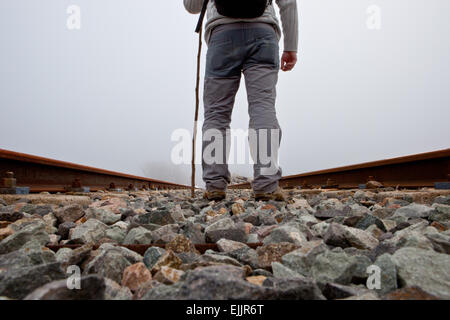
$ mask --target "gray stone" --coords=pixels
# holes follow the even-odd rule
[[[328,229],[330,223],[324,221],[317,224],[311,226],[311,230],[314,236],[315,236],[323,238],[323,237]]]
[[[24,217],[24,214],[15,210],[15,206],[13,205],[9,205],[11,206],[6,206],[0,207],[0,221],[5,221],[14,222]]]
[[[9,270],[5,272],[0,273],[0,296],[6,296],[15,299],[22,299],[29,293],[43,285],[49,282],[56,280],[64,279],[65,275],[59,263],[55,262],[56,263],[45,264]]]
[[[213,243],[215,243],[221,239],[226,239],[246,243],[247,235],[244,230],[236,228],[232,228],[230,229],[214,230],[210,231],[206,231],[205,235],[206,237],[206,242]]]
[[[251,276],[258,276],[273,277],[273,274],[266,270],[262,269],[255,269],[255,271],[254,269],[250,275]]]
[[[121,221],[117,222],[110,227],[110,228],[117,227],[118,227],[126,231],[126,230],[130,230],[133,228],[128,229],[128,228],[130,224],[124,221]]]
[[[372,262],[369,257],[362,255],[353,255],[352,257],[355,264],[352,274],[351,282],[356,283],[366,283],[366,281],[369,275],[367,272],[367,268],[371,265],[372,265]]]
[[[421,248],[431,250],[433,250],[433,245],[430,240],[425,237],[423,233],[428,226],[428,221],[421,221],[395,232],[393,237],[383,242],[389,243],[392,247],[394,246],[398,248],[403,247],[408,247],[408,246]],[[399,229],[400,225],[395,228]]]
[[[68,262],[73,253],[73,250],[69,248],[60,248],[56,253],[56,260],[59,262],[63,263]]]
[[[385,201],[385,206],[388,207],[393,207],[398,206],[402,207],[406,206],[410,204],[410,202],[405,200],[393,198],[387,198]]]
[[[338,299],[342,299],[354,296],[360,296],[362,295],[371,292],[368,289],[360,287],[343,285],[335,283],[327,283],[324,287],[323,291],[322,291],[324,295],[327,299],[333,300]]]
[[[116,252],[123,256],[126,259],[132,264],[135,264],[139,262],[143,262],[143,257],[139,254],[131,250],[124,247],[118,246],[114,244],[109,243],[105,243],[100,246],[99,249],[101,253],[106,252]]]
[[[170,213],[172,217],[175,222],[182,222],[186,220],[186,219],[184,215],[184,210],[181,209],[180,205],[176,205],[171,211],[170,209]]]
[[[315,204],[315,209],[318,211],[322,210],[333,209],[342,211],[346,207],[342,202],[335,198],[329,198],[331,199],[327,199],[320,201],[316,206]]]
[[[390,220],[395,222],[398,225],[396,226],[401,225],[408,222],[409,218],[408,218],[404,216],[394,216],[394,215],[390,217]],[[389,231],[391,231],[390,229]]]
[[[293,203],[288,204],[287,207],[288,209],[305,210],[306,210],[307,213],[311,214],[315,211],[310,205],[306,199],[301,199],[296,198],[292,199]],[[305,212],[306,211],[303,211],[301,212]]]
[[[206,243],[204,231],[203,233],[202,228],[202,226],[201,225],[197,223],[193,223],[189,221],[187,221],[181,228],[181,233],[193,243],[195,244]]]
[[[264,213],[260,215],[260,221],[261,225],[268,225],[266,226],[272,225],[276,225],[277,223],[276,217],[268,213]],[[285,219],[280,219],[283,220]]]
[[[170,242],[174,240],[178,235],[180,228],[178,224],[170,224],[160,227],[152,232],[152,240],[154,243],[161,244],[165,244]]]
[[[434,221],[445,224],[450,223],[450,205],[447,205],[436,203],[431,206],[435,209],[434,210],[429,217],[429,220]]]
[[[120,209],[121,219],[123,221],[130,221],[134,220],[134,217],[138,214],[132,209],[126,208],[122,208]]]
[[[107,225],[111,225],[121,220],[121,214],[116,214],[108,208],[104,208],[100,207],[101,208],[88,208],[85,215],[87,220],[88,219],[94,219],[98,220]]]
[[[57,226],[57,219],[52,212],[49,213],[41,217],[47,226],[47,229],[54,229],[55,231],[54,233],[58,232],[56,231],[58,230],[53,228]]]
[[[191,264],[198,260],[202,256],[194,252],[181,252],[179,253],[175,253],[175,254],[182,262],[182,264]]]
[[[320,220],[319,220],[311,214],[307,213],[303,213],[297,216],[297,222],[298,220],[301,224],[308,225],[316,224],[320,222]]]
[[[425,230],[428,226],[428,222],[424,220],[420,222],[413,224],[406,223],[402,223],[396,226],[391,232],[395,232],[394,235],[396,241],[398,240],[405,235],[415,231],[421,232]]]
[[[398,236],[394,236],[394,237],[386,241],[386,242],[395,243],[395,244],[398,248],[403,247],[414,247],[423,249],[428,250],[433,250],[434,247],[432,242],[425,236],[421,233],[417,231],[410,231],[412,232],[405,233]]]
[[[383,222],[378,218],[370,214],[365,216],[361,219],[358,222],[355,226],[355,228],[366,230],[369,226],[374,225],[375,225],[381,230],[384,232],[387,232],[386,228]]]
[[[196,300],[200,299],[205,300],[240,299],[256,299],[264,296],[265,290],[262,288],[244,281],[245,272],[243,268],[226,265],[215,266],[199,268],[195,270],[186,272],[180,282],[170,287],[162,286],[149,290],[143,299],[146,300],[175,300],[179,299],[188,300]]]
[[[273,289],[273,295],[270,299],[297,300],[326,300],[316,283],[311,279],[306,278],[302,277],[296,277],[294,278],[267,278],[263,283],[263,287]]]
[[[386,253],[378,257],[374,264],[380,268],[381,272],[381,287],[378,291],[382,294],[385,294],[392,291],[397,289],[397,270],[391,255]]]
[[[142,299],[148,300],[243,300],[282,299],[324,299],[314,282],[310,280],[296,279],[292,279],[267,282],[267,286],[261,287],[250,283],[244,280],[245,273],[243,269],[237,267],[225,265],[200,268],[187,272],[179,283],[171,286],[162,286],[149,290]]]
[[[138,227],[129,231],[124,240],[123,239],[123,244],[129,245],[132,244],[151,244],[152,242],[152,232],[151,232],[146,229],[142,227]]]
[[[37,242],[42,245],[46,245],[50,240],[49,236],[45,230],[46,225],[41,221],[34,221],[34,222],[25,226],[21,229],[17,231],[0,242],[0,254],[8,253],[19,249],[23,246],[29,241],[33,241]]]
[[[380,219],[385,219],[391,217],[394,213],[396,209],[384,208],[378,208],[374,210],[373,210],[371,214],[374,216],[378,217]]]
[[[227,253],[225,254],[237,260],[244,265],[248,265],[253,269],[263,269],[260,263],[259,254],[258,256],[257,251],[248,247],[244,247]]]
[[[201,264],[202,263],[213,263],[231,265],[242,267],[241,263],[235,259],[228,256],[226,256],[215,254],[209,253],[205,253],[195,261]]]
[[[397,226],[397,223],[395,221],[388,219],[383,219],[382,221],[384,225],[386,230],[389,232]]]
[[[84,223],[70,230],[69,240],[76,240],[83,244],[92,243],[97,243],[101,239],[105,237],[105,232],[108,227],[103,223],[97,220],[93,219],[89,219]]]
[[[386,232],[388,233],[385,233],[378,237],[378,239],[380,242],[391,239],[394,235],[390,232]]]
[[[30,214],[30,216],[36,207],[36,205],[29,203],[32,201],[28,199],[21,199],[17,201],[13,204],[20,204],[25,203],[25,205],[24,205],[19,208],[19,212],[26,214]]]
[[[349,247],[354,247],[360,249],[366,249],[370,250],[375,248],[378,244],[378,240],[369,233],[359,229],[354,228],[341,225],[340,224],[332,223],[327,230],[324,236],[324,240],[326,244],[340,247],[344,248]]]
[[[44,247],[37,241],[31,240],[24,245],[21,249],[17,250],[11,252],[6,254],[0,255],[0,270],[7,271],[36,265],[45,264],[56,262],[56,258],[54,252]]]
[[[282,226],[273,230],[264,240],[265,245],[273,243],[287,242],[295,244],[300,245],[307,242],[305,235],[300,232],[297,228],[290,226]]]
[[[173,218],[170,212],[166,209],[159,209],[143,215],[140,215],[136,217],[138,222],[144,224],[157,224],[163,226],[161,225],[173,224],[176,222]]]
[[[105,231],[105,237],[112,240],[117,243],[122,243],[127,235],[126,230],[117,226],[112,226]]]
[[[128,287],[123,287],[114,281],[110,279],[106,278],[104,278],[106,287],[105,290],[105,295],[104,300],[132,300],[133,296],[132,292],[131,291]]]
[[[143,261],[149,270],[150,269],[154,266],[161,256],[163,256],[166,252],[166,250],[162,248],[154,247],[150,247],[145,252]]]
[[[346,212],[342,210],[332,209],[319,209],[314,213],[314,217],[320,219],[328,219],[337,217],[342,216],[346,216],[348,212],[349,211]]]
[[[235,228],[235,224],[231,218],[223,218],[213,223],[212,224],[205,228],[205,233],[218,230],[225,230]]]
[[[224,239],[219,239],[221,240],[217,241],[217,246],[220,252],[229,252],[245,247],[247,247],[247,245],[241,242],[237,242],[232,240]]]
[[[359,249],[352,247],[347,247],[349,248],[344,248],[343,251],[347,254],[351,256],[363,256],[370,257],[371,250],[365,250]],[[335,250],[336,252],[340,252],[341,250],[341,248],[335,248],[331,250]],[[339,251],[336,251],[337,250]]]
[[[67,280],[62,280],[50,282],[35,290],[24,298],[24,300],[103,300],[105,297],[105,279],[95,275],[90,275],[88,276],[81,277],[80,282],[80,289],[73,289],[75,290],[68,289]]]
[[[68,239],[69,235],[69,231],[77,226],[74,222],[64,222],[59,225],[58,228],[57,234],[60,235],[62,240]]]
[[[54,214],[60,223],[69,222],[74,222],[78,220],[83,217],[85,213],[84,214],[83,208],[81,205],[77,204],[73,204],[66,206],[55,211]]]
[[[353,203],[355,204],[350,204],[348,207],[350,208],[350,212],[345,215],[349,216],[358,216],[362,217],[367,215],[371,212],[370,211],[368,208],[357,203]],[[347,212],[348,208],[344,208],[344,212]]]
[[[287,254],[282,257],[282,263],[286,266],[300,274],[304,276],[309,276],[310,274],[311,267],[316,257],[320,254],[328,250],[327,246],[323,243],[322,239],[305,243],[301,248],[291,252]]]
[[[366,292],[368,293],[363,293],[363,294],[342,299],[343,300],[367,300],[371,301],[376,300],[380,300],[380,299],[375,293],[371,292]]]
[[[446,254],[437,253],[433,251],[408,247],[397,250],[392,257],[392,259],[397,268],[399,282],[402,287],[417,287],[431,294],[443,299],[450,299],[450,274],[449,270],[450,262],[450,256]]]
[[[262,224],[262,220],[263,220],[259,212],[253,211],[255,212],[250,212],[242,214],[240,217],[244,222],[250,223],[255,226],[259,226]],[[275,223],[276,225],[276,222]]]
[[[311,270],[311,275],[318,283],[322,288],[326,283],[331,282],[342,284],[350,284],[353,277],[356,266],[355,259],[343,252],[338,252],[326,251],[318,255],[312,265]]]
[[[29,213],[36,214],[42,216],[48,215],[48,214],[52,213],[53,210],[51,205],[38,205]]]
[[[426,236],[431,242],[433,246],[434,250],[440,253],[450,254],[450,235],[448,235],[441,233],[435,233],[433,234],[427,234]]]
[[[433,203],[441,204],[450,205],[450,195],[445,195],[447,196],[439,196],[434,199]]]
[[[272,262],[272,266],[271,264],[273,276],[276,278],[295,278],[299,277],[303,278],[303,276],[291,269],[278,262]]]
[[[379,243],[379,245],[370,252],[369,256],[372,261],[374,261],[380,256],[387,253],[393,255],[398,248],[396,242],[391,242],[383,241]]]
[[[408,205],[400,208],[396,210],[393,217],[398,217],[398,216],[402,217],[411,218],[425,218],[429,216],[432,212],[433,208],[430,207],[425,205],[414,203],[412,203]]]
[[[123,256],[119,252],[110,250],[105,250],[93,259],[87,266],[83,273],[84,274],[97,274],[103,277],[106,277],[120,283],[122,278],[123,273],[126,268],[132,264]]]
[[[70,254],[61,254],[60,259],[59,261],[63,264],[62,265],[63,269],[66,269],[68,266],[73,265],[81,265],[84,261],[88,259],[91,253],[93,248],[93,244],[86,244],[82,246],[75,249]]]

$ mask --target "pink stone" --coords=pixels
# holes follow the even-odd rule
[[[147,268],[144,263],[140,262],[130,266],[125,269],[123,273],[122,282],[121,280],[122,285],[128,287],[132,291],[136,291],[143,285],[147,282],[152,280],[151,272]]]

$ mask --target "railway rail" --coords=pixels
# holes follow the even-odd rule
[[[344,189],[365,188],[367,181],[376,181],[381,183],[385,187],[417,188],[424,187],[433,187],[437,189],[450,189],[450,148],[442,150],[376,161],[341,167],[282,177],[279,184],[284,188],[301,187],[306,189],[313,188],[333,188]],[[230,188],[245,189],[250,188],[250,183],[232,185]]]
[[[151,244],[147,245],[141,244],[135,245],[120,245],[118,246],[123,247],[133,251],[143,256],[147,250],[151,247],[165,248],[167,246],[164,244]],[[194,244],[195,248],[202,254],[208,250],[219,251],[217,244],[213,243],[204,243],[200,244]],[[47,248],[55,252],[62,248],[77,249],[83,245],[47,245]],[[253,249],[263,246],[263,243],[246,243],[247,246]],[[95,250],[99,248],[99,245],[94,245],[93,248]]]
[[[189,186],[116,172],[47,158],[0,149],[0,179],[0,193],[20,193],[21,188],[25,188],[29,192],[83,192],[103,190],[117,191],[124,190],[138,190],[190,189]],[[364,188],[367,182],[372,180],[380,182],[384,187],[394,187],[409,188],[432,187],[439,189],[450,189],[450,148],[442,150],[376,161],[283,177],[280,181],[280,185],[284,188],[300,187],[304,189],[317,188],[332,188],[345,189]],[[229,186],[233,189],[245,189],[250,188],[250,183]]]
[[[187,189],[191,187],[178,184],[106,170],[47,158],[1,149],[0,150],[0,178],[3,178],[3,185],[0,185],[0,192],[7,193],[14,193],[22,188],[29,188],[28,192],[64,192],[71,191],[75,192],[79,191],[84,192],[88,191],[109,190],[128,190],[145,189],[150,190],[173,189]]]

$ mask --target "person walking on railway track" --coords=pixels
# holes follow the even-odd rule
[[[281,129],[277,119],[275,107],[276,91],[279,70],[288,71],[293,69],[297,61],[298,37],[298,16],[296,0],[184,0],[184,6],[189,13],[203,15],[207,10],[207,20],[205,28],[205,39],[208,45],[203,97],[204,113],[202,159],[203,177],[206,187],[205,198],[212,200],[223,200],[226,196],[226,189],[231,180],[227,160],[230,147],[227,143],[223,143],[222,161],[207,161],[205,151],[212,140],[208,131],[220,132],[222,142],[228,141],[232,110],[241,79],[241,74],[244,75],[249,107],[249,144],[254,164],[254,178],[252,186],[256,200],[285,200],[285,196],[278,183],[282,174],[281,168],[275,164],[275,170],[266,170],[274,167],[273,156],[278,154],[279,143],[281,142]],[[261,160],[259,152],[264,149],[271,157],[270,164]],[[284,38],[284,49],[280,62],[279,53],[279,42],[283,32]],[[273,1],[279,6],[282,29],[280,25]],[[267,140],[266,148],[261,148],[261,141]],[[255,132],[255,139],[251,139],[251,132]],[[273,144],[274,138],[277,143]]]

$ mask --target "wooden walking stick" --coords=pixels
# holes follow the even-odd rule
[[[197,73],[195,95],[196,93],[196,102],[194,122],[193,136],[192,145],[192,160],[191,167],[192,165],[191,186],[191,197],[194,198],[195,196],[195,157],[196,155],[195,150],[197,131],[198,117],[200,100],[199,96],[200,76],[201,55],[202,45],[202,27],[204,16],[206,12],[207,5],[209,0],[205,0],[203,4],[202,11],[201,11],[199,20],[195,31],[199,34],[199,39],[197,61]]]

